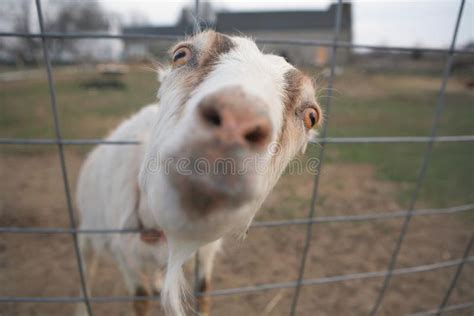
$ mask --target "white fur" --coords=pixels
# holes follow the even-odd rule
[[[181,265],[199,248],[205,246],[207,260],[205,269],[207,274],[211,274],[213,258],[219,247],[221,238],[230,234],[242,234],[248,227],[267,195],[275,184],[286,164],[270,169],[267,173],[257,177],[252,188],[256,193],[255,198],[235,209],[217,211],[202,219],[190,219],[181,208],[177,193],[162,170],[150,173],[150,162],[155,161],[161,168],[163,160],[207,133],[196,119],[196,107],[204,97],[227,86],[238,85],[247,93],[264,101],[262,110],[269,114],[273,128],[272,141],[276,141],[282,129],[284,108],[284,73],[293,68],[280,57],[262,54],[253,42],[244,38],[233,38],[235,48],[223,56],[210,74],[196,88],[184,104],[186,96],[182,84],[183,74],[176,70],[169,68],[159,74],[163,82],[158,93],[159,105],[147,106],[122,124],[109,136],[107,140],[135,139],[143,142],[138,146],[119,146],[103,145],[98,147],[90,154],[81,171],[77,196],[79,209],[81,213],[81,228],[138,228],[136,205],[140,205],[138,212],[143,223],[150,228],[159,228],[164,231],[168,242],[152,246],[142,243],[137,234],[113,234],[88,236],[97,252],[108,249],[114,254],[131,292],[141,281],[139,273],[146,262],[155,262],[157,270],[167,269],[163,284],[162,295],[163,304],[168,315],[184,315],[181,295],[184,283]],[[283,150],[277,160],[283,161],[292,157],[306,144],[306,134],[302,133],[302,137]],[[203,33],[196,36],[193,43],[199,48],[205,47],[211,33]],[[268,165],[272,163],[272,155],[263,152],[261,156]],[[177,118],[176,111],[184,106],[181,118]]]

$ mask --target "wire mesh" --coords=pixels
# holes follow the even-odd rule
[[[205,295],[210,296],[224,296],[239,295],[271,290],[291,288],[295,288],[299,286],[311,286],[355,280],[377,278],[388,276],[389,271],[374,271],[372,272],[364,272],[310,279],[306,279],[301,282],[295,281],[264,284],[244,287],[223,289],[206,292]],[[426,272],[453,267],[466,263],[474,262],[474,255],[469,257],[423,265],[396,269],[391,272],[394,275],[402,275]],[[85,301],[85,297],[0,297],[0,302],[21,302],[26,303],[30,302],[47,303],[76,303]],[[146,300],[146,299],[159,300],[160,296],[156,295],[144,298],[143,296],[92,296],[88,300],[95,303],[107,303]],[[199,292],[198,296],[203,294]]]
[[[375,315],[379,309],[391,280],[391,276],[390,271],[394,270],[402,244],[407,233],[419,194],[427,172],[428,166],[432,156],[434,142],[433,140],[437,135],[442,112],[444,108],[444,98],[446,89],[450,74],[451,74],[454,57],[453,49],[454,50],[461,20],[465,2],[465,0],[461,0],[451,43],[443,75],[436,106],[435,113],[430,135],[431,138],[427,146],[420,169],[416,183],[416,187],[411,198],[409,206],[409,211],[406,217],[390,259],[388,267],[389,274],[385,278],[382,287],[370,313],[371,316]]]
[[[316,224],[346,222],[363,222],[388,220],[406,217],[409,211],[400,210],[400,211],[363,214],[359,215],[331,216],[296,219],[273,221],[257,221],[251,224],[250,228],[266,228],[296,225],[306,225],[310,223]],[[74,232],[78,234],[129,234],[143,232],[139,229],[84,229],[62,228],[22,227],[0,227],[0,233],[37,234],[69,234]],[[414,210],[411,216],[427,216],[449,214],[453,214],[463,212],[470,212],[474,211],[474,204],[467,204],[446,208],[426,209]]]
[[[455,54],[474,55],[474,50],[467,49],[461,50],[455,48],[456,40],[466,0],[461,0],[451,43],[449,49],[402,47],[356,44],[339,40],[343,0],[338,0],[334,28],[334,40],[315,40],[256,38],[257,43],[309,46],[323,46],[332,48],[331,67],[326,112],[329,118],[330,106],[336,63],[337,48],[366,49],[387,52],[408,52],[419,51],[440,54],[448,54],[438,97],[430,136],[382,137],[328,137],[328,121],[324,124],[322,137],[311,141],[321,144],[320,160],[323,161],[325,144],[378,143],[427,143],[427,148],[425,152],[408,210],[347,216],[316,217],[316,199],[318,195],[319,179],[320,171],[314,178],[313,191],[309,213],[306,218],[289,220],[254,222],[251,228],[268,228],[292,225],[306,225],[306,237],[296,281],[265,284],[236,288],[216,290],[204,293],[210,296],[236,295],[277,289],[290,288],[295,289],[291,306],[290,315],[296,314],[301,287],[360,279],[383,278],[383,284],[369,315],[377,315],[393,276],[430,271],[451,267],[457,267],[454,276],[438,308],[412,315],[440,315],[445,311],[453,311],[474,307],[474,301],[453,305],[447,305],[451,294],[457,283],[465,263],[474,262],[474,257],[468,255],[473,245],[474,236],[471,236],[462,258],[419,266],[404,268],[396,268],[397,258],[411,220],[415,216],[443,215],[474,211],[474,204],[470,204],[438,209],[415,210],[415,206],[431,158],[434,142],[474,142],[474,135],[437,136],[438,127],[444,104],[444,96]],[[135,140],[71,139],[62,139],[52,67],[47,47],[47,40],[60,38],[73,40],[85,38],[96,39],[154,39],[174,41],[182,37],[156,34],[126,34],[114,35],[103,33],[49,33],[44,30],[41,0],[35,0],[40,32],[36,33],[14,32],[0,32],[0,37],[24,37],[41,39],[44,64],[45,64],[55,133],[55,139],[24,139],[0,138],[0,145],[57,145],[70,225],[68,228],[16,227],[0,227],[0,233],[21,234],[68,234],[72,236],[81,286],[82,295],[75,297],[22,297],[0,296],[0,303],[85,303],[87,314],[93,316],[91,302],[100,303],[121,302],[143,300],[158,300],[159,296],[144,297],[140,296],[88,296],[83,264],[77,235],[84,234],[132,234],[139,233],[140,229],[77,229],[74,215],[66,165],[64,155],[64,145],[136,145],[140,143]],[[389,220],[399,218],[405,219],[386,271],[365,272],[311,279],[304,279],[305,264],[313,233],[313,224]],[[195,18],[199,21],[199,0],[195,0]],[[197,285],[199,271],[196,267],[194,279]],[[203,295],[196,286],[195,297]],[[196,266],[199,258],[196,255]]]

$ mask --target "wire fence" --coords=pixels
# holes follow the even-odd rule
[[[300,261],[297,280],[290,282],[273,283],[211,291],[204,294],[211,296],[225,296],[288,288],[294,289],[290,312],[292,316],[296,314],[301,288],[307,286],[340,282],[360,279],[383,278],[383,284],[370,312],[371,316],[377,314],[384,299],[392,277],[402,275],[455,267],[455,273],[438,307],[415,315],[440,315],[446,311],[456,311],[474,307],[474,301],[453,305],[447,305],[465,264],[474,262],[474,256],[469,256],[474,240],[474,233],[470,238],[462,258],[407,268],[395,268],[402,245],[413,217],[420,216],[446,215],[462,212],[470,212],[474,210],[474,204],[460,205],[446,208],[415,210],[415,205],[418,199],[432,155],[434,144],[438,142],[474,142],[474,135],[446,136],[438,136],[438,129],[444,106],[444,98],[455,55],[474,55],[474,50],[462,50],[454,49],[466,0],[461,0],[449,49],[397,47],[355,44],[339,40],[343,2],[338,0],[334,26],[334,36],[332,41],[314,40],[256,38],[257,43],[311,46],[326,46],[332,49],[328,87],[328,97],[325,105],[327,118],[322,131],[322,137],[312,141],[321,144],[318,169],[315,174],[311,202],[307,217],[302,219],[256,222],[252,224],[251,228],[268,228],[292,225],[306,225],[306,235]],[[338,48],[362,48],[385,52],[407,52],[418,51],[447,55],[436,105],[434,119],[429,136],[385,137],[328,137],[328,129],[331,105],[331,96],[336,66],[336,56]],[[350,144],[352,143],[427,143],[413,193],[407,210],[386,213],[382,212],[361,215],[320,217],[316,216],[316,202],[318,195],[320,176],[326,144]],[[94,314],[90,303],[105,303],[145,300],[158,300],[159,296],[144,297],[140,296],[89,296],[86,290],[86,280],[78,243],[78,234],[131,234],[140,233],[140,229],[78,229],[73,207],[64,153],[64,145],[136,145],[140,143],[135,140],[110,141],[99,139],[62,139],[51,62],[47,47],[48,41],[56,38],[72,39],[154,39],[175,41],[181,37],[156,34],[127,34],[115,35],[100,33],[45,33],[41,0],[35,0],[40,33],[0,32],[0,37],[24,37],[41,39],[44,64],[45,64],[55,133],[55,139],[22,139],[0,138],[0,145],[57,145],[66,200],[66,208],[69,218],[70,228],[13,227],[0,227],[0,233],[29,234],[35,233],[48,234],[68,234],[72,236],[82,292],[81,296],[69,297],[22,297],[0,296],[0,303],[85,303],[89,316]],[[305,268],[313,234],[313,224],[390,220],[403,218],[403,223],[386,270],[382,271],[346,274],[312,279],[305,278]],[[195,13],[198,17],[199,0],[195,0]],[[195,296],[204,295],[195,289]],[[194,275],[197,279],[197,268]]]

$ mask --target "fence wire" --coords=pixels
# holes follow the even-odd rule
[[[408,211],[399,211],[380,213],[374,213],[355,215],[329,216],[275,221],[256,221],[251,224],[251,228],[257,229],[262,228],[280,227],[285,226],[314,224],[350,222],[364,222],[390,220],[407,217]],[[21,234],[68,234],[72,233],[83,234],[124,234],[139,233],[146,230],[134,229],[78,229],[50,227],[0,227],[0,233]],[[411,216],[427,216],[449,214],[453,214],[463,212],[470,212],[474,211],[474,204],[467,204],[458,206],[446,208],[426,209],[414,210]]]
[[[380,45],[356,44],[350,42],[339,40],[335,45],[333,41],[323,40],[294,39],[290,38],[285,39],[277,38],[262,38],[256,37],[255,41],[260,44],[281,44],[299,46],[310,46],[331,47],[336,46],[339,48],[362,49],[384,52],[394,52],[411,53],[414,51],[437,54],[444,54],[450,51],[447,49],[423,47],[384,46]],[[0,32],[0,37],[44,38],[53,39],[67,39],[71,40],[78,39],[106,39],[137,40],[158,40],[171,42],[183,39],[185,35],[181,36],[157,34],[121,34],[74,32],[63,33],[49,32],[36,33],[16,32]],[[474,49],[456,49],[452,52],[462,55],[474,55]]]
[[[223,289],[202,293],[196,288],[195,295],[221,296],[238,295],[276,289],[295,288],[290,311],[290,315],[296,314],[301,287],[361,279],[378,278],[385,279],[369,315],[377,315],[393,276],[430,271],[452,267],[456,267],[455,273],[438,308],[432,310],[416,313],[411,315],[440,315],[446,311],[454,311],[474,307],[474,301],[453,305],[447,305],[465,264],[474,262],[474,256],[469,256],[474,241],[474,235],[471,236],[462,258],[458,259],[405,268],[396,268],[397,259],[411,220],[415,216],[443,215],[474,211],[474,203],[446,208],[416,210],[415,206],[431,158],[434,142],[474,142],[474,135],[437,136],[438,128],[444,104],[444,97],[455,54],[474,55],[474,49],[455,50],[456,40],[466,0],[461,0],[451,43],[448,49],[370,45],[356,44],[339,40],[343,1],[338,0],[334,26],[334,40],[315,40],[256,38],[257,43],[331,47],[332,51],[328,95],[326,106],[327,119],[323,128],[322,137],[311,142],[321,144],[320,161],[323,161],[326,144],[342,144],[365,143],[369,144],[406,143],[427,143],[427,148],[425,152],[408,210],[357,215],[315,217],[321,162],[315,175],[312,196],[309,212],[307,218],[275,221],[254,222],[251,227],[255,229],[278,227],[292,225],[306,225],[306,236],[298,273],[298,277],[296,281],[265,284],[237,288]],[[362,137],[328,137],[328,127],[332,90],[336,65],[337,48],[360,49],[369,49],[375,51],[408,53],[416,51],[448,55],[443,75],[430,136]],[[47,48],[47,42],[58,38],[71,40],[87,38],[92,39],[120,39],[124,40],[141,39],[174,41],[183,37],[157,34],[126,34],[114,35],[103,33],[49,33],[44,30],[41,0],[35,0],[40,32],[36,33],[14,32],[0,32],[0,37],[24,37],[41,39],[44,64],[45,64],[55,133],[55,139],[32,139],[0,138],[0,145],[56,145],[58,150],[70,227],[66,228],[32,227],[0,227],[0,233],[9,234],[68,234],[72,236],[82,292],[82,296],[72,297],[22,297],[0,296],[0,303],[84,303],[89,316],[93,315],[91,303],[125,302],[143,300],[158,300],[159,296],[146,297],[140,296],[88,296],[82,257],[79,249],[78,234],[125,234],[140,233],[140,229],[77,229],[76,220],[74,215],[67,171],[64,155],[64,145],[136,145],[140,143],[135,140],[73,139],[62,139],[51,60]],[[305,265],[313,234],[313,224],[374,221],[396,219],[405,218],[386,271],[365,272],[311,279],[304,279]],[[195,17],[199,18],[199,0],[195,0]],[[195,268],[195,282],[199,272]]]
[[[474,262],[474,256],[468,256],[468,257],[429,264],[396,269],[391,272],[387,271],[380,271],[356,273],[318,278],[309,279],[305,279],[301,282],[295,281],[271,283],[235,288],[221,289],[198,294],[199,296],[203,295],[215,297],[216,296],[226,296],[239,295],[279,289],[295,288],[299,286],[311,286],[355,280],[367,279],[384,277],[391,273],[394,275],[402,275],[426,272],[458,266],[462,264]],[[85,298],[80,296],[75,297],[0,297],[0,302],[43,303],[76,303],[85,302]],[[157,300],[161,299],[159,295],[149,296],[150,297],[136,296],[93,296],[88,298],[89,301],[96,303],[108,303],[146,300],[148,299]]]
[[[459,310],[466,309],[474,308],[474,301],[471,302],[451,305],[447,307],[442,310],[438,309],[428,310],[430,311],[420,312],[407,315],[409,316],[422,316],[435,315],[439,315],[443,312],[455,311]]]
[[[321,138],[317,137],[311,140],[310,143],[315,144],[377,144],[400,143],[426,143],[432,141],[438,143],[465,142],[474,142],[474,135],[457,135],[455,136],[437,136],[433,138],[425,136],[377,137],[327,137]],[[38,139],[4,138],[0,138],[0,145],[84,145],[139,145],[141,141],[133,140],[117,140],[95,139]]]

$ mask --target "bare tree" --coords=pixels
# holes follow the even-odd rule
[[[57,14],[49,20],[46,26],[48,32],[70,33],[79,32],[86,32],[107,31],[109,27],[109,22],[103,9],[97,2],[71,1],[67,2],[56,2]],[[78,58],[84,50],[81,51],[81,41],[66,39],[58,39],[53,41],[50,47],[53,58],[60,59],[62,55],[67,54],[74,58]]]
[[[0,10],[0,18],[5,26],[5,28],[15,32],[24,33],[29,33],[31,30],[30,26],[33,12],[32,2],[28,0],[6,0],[2,4],[2,10]],[[28,38],[24,37],[12,39],[13,38],[2,39],[0,46],[2,51],[16,60],[17,64],[34,63],[39,56],[41,46],[38,39]]]

